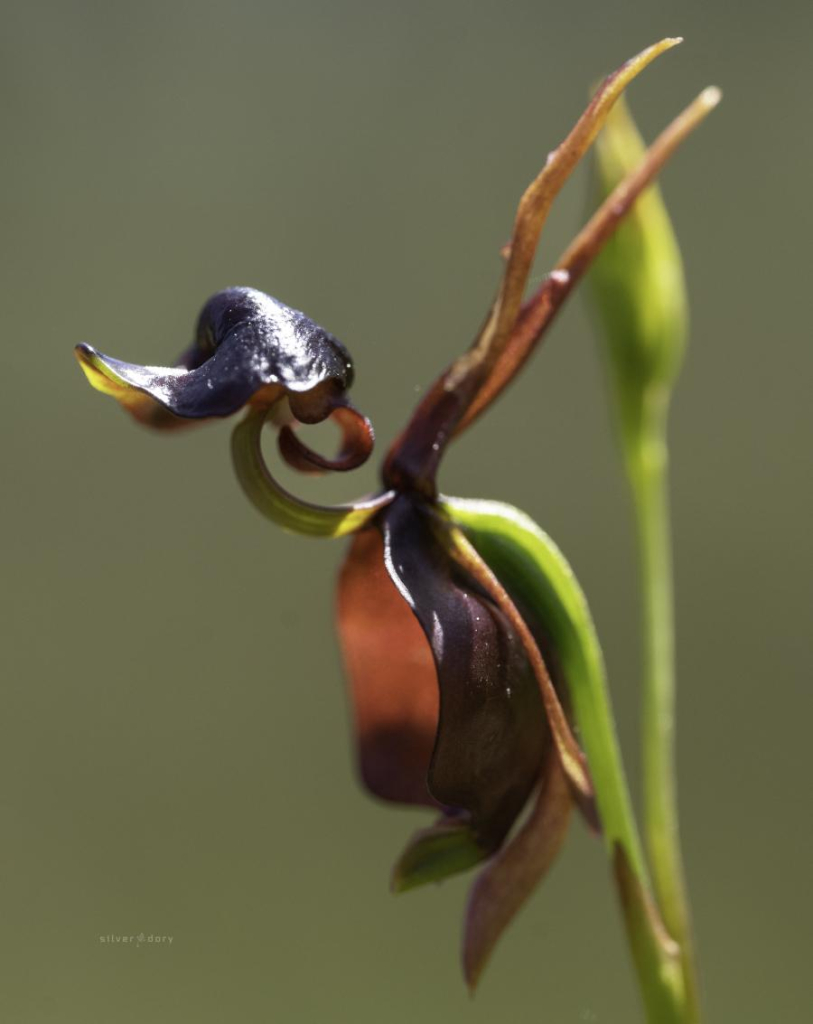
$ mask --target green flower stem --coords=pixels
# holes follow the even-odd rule
[[[668,488],[668,451],[666,433],[669,398],[666,387],[650,387],[644,391],[638,424],[624,432],[626,460],[635,508],[641,579],[644,647],[644,672],[642,718],[644,832],[658,905],[666,928],[680,948],[686,998],[685,1022],[692,1024],[700,1019],[697,977],[690,916],[680,844],[675,763],[675,696],[674,623],[671,539]]]

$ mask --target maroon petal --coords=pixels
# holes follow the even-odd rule
[[[321,455],[303,443],[296,434],[292,425],[285,424],[280,431],[278,441],[280,453],[290,467],[304,473],[319,473],[331,471],[347,471],[360,467],[369,457],[374,447],[374,431],[370,421],[350,404],[343,395],[329,415],[340,428],[342,435],[342,444],[338,455],[331,459]]]
[[[467,815],[478,842],[486,849],[498,848],[537,782],[550,735],[536,679],[516,633],[497,607],[449,555],[434,532],[431,509],[417,498],[402,494],[381,514],[386,568],[419,622],[434,655],[440,694],[440,715],[437,739],[429,772],[429,789],[438,802],[454,812]]]
[[[367,787],[381,798],[392,801],[437,806],[427,787],[427,778],[438,725],[439,703],[437,676],[430,646],[415,618],[384,567],[384,545],[378,528],[369,527],[355,536],[340,575],[338,594],[338,627],[353,703],[361,774]]]

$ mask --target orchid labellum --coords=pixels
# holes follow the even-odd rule
[[[437,491],[438,468],[449,443],[480,417],[526,363],[564,301],[636,199],[712,104],[702,96],[671,124],[601,206],[532,295],[524,294],[540,234],[553,201],[625,88],[652,60],[679,41],[668,39],[644,51],[604,80],[568,137],[553,152],[520,201],[498,291],[474,344],[439,376],[384,459],[381,492],[346,506],[319,506],[295,498],[273,478],[260,448],[265,423],[278,426],[280,453],[291,467],[305,471],[349,470],[361,464],[372,451],[372,428],[347,400],[352,364],[342,343],[302,314],[251,288],[231,288],[213,297],[202,310],[193,346],[171,368],[142,367],[109,358],[84,345],[76,353],[92,385],[116,398],[140,421],[159,429],[248,409],[233,435],[233,461],[245,493],[264,514],[285,528],[316,536],[353,535],[338,585],[338,626],[354,706],[360,773],[367,788],[384,800],[433,808],[437,819],[412,838],[394,867],[393,886],[400,891],[482,865],[472,889],[464,934],[464,970],[473,987],[501,932],[549,867],[563,839],[571,808],[576,806],[625,870],[628,920],[648,914],[649,886],[621,769],[606,692],[601,654],[584,597],[565,560],[550,539],[522,513],[503,504],[447,498]],[[343,447],[337,458],[324,458],[303,443],[300,427],[332,417],[343,430]],[[650,913],[651,951],[669,973],[673,953]]]

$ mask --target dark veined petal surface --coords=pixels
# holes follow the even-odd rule
[[[550,737],[538,686],[521,644],[505,617],[466,575],[445,550],[434,528],[431,511],[411,495],[400,495],[381,515],[385,564],[391,578],[416,617],[432,651],[440,694],[438,731],[429,771],[429,788],[433,797],[452,814],[464,815],[480,845],[487,851],[498,848],[537,782]]]

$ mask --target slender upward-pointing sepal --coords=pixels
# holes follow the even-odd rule
[[[495,300],[473,345],[446,370],[427,393],[406,429],[391,448],[384,467],[384,476],[389,486],[398,486],[403,482],[426,493],[433,492],[436,470],[443,452],[452,437],[474,419],[505,385],[510,378],[514,353],[506,354],[519,318],[522,300],[541,233],[554,200],[576,165],[591,145],[613,105],[629,83],[658,56],[679,43],[681,39],[664,39],[629,60],[604,80],[569,135],[549,156],[543,169],[526,190],[519,203],[502,279]]]
[[[498,296],[474,349],[489,350],[496,340],[498,349],[515,323],[540,236],[554,200],[579,161],[592,144],[613,106],[625,89],[653,60],[682,41],[678,38],[667,38],[647,48],[607,76],[596,91],[591,101],[567,137],[549,156],[545,166],[523,195],[517,211],[512,239],[508,246],[506,267]]]

